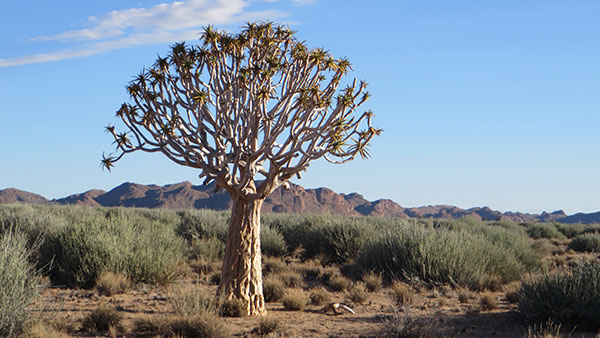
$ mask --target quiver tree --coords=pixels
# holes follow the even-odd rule
[[[244,305],[247,316],[265,313],[262,284],[260,241],[260,210],[263,202],[273,190],[281,186],[287,187],[290,179],[306,170],[312,160],[323,158],[332,163],[344,163],[358,156],[367,157],[367,144],[381,131],[371,126],[372,112],[357,113],[357,109],[369,98],[365,82],[353,80],[343,90],[337,90],[351,66],[347,59],[336,59],[320,48],[310,50],[296,38],[289,28],[268,23],[248,24],[239,35],[216,31],[210,26],[204,29],[197,46],[176,43],[166,58],[159,57],[153,66],[142,71],[127,87],[132,102],[123,104],[116,114],[123,122],[128,131],[118,133],[112,125],[105,128],[114,138],[117,154],[103,155],[102,166],[108,170],[126,154],[135,151],[160,152],[178,164],[199,169],[205,185],[213,181],[217,190],[224,189],[230,193],[233,202],[220,284],[218,290],[219,296],[238,299]]]

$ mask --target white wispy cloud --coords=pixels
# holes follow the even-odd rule
[[[176,41],[197,39],[202,27],[210,24],[219,25],[224,25],[257,20],[271,20],[285,17],[286,13],[274,10],[256,11],[247,11],[248,2],[244,0],[188,0],[162,3],[150,8],[137,8],[115,11],[96,17],[88,17],[85,28],[73,30],[50,36],[42,36],[32,40],[37,41],[54,41],[71,44],[70,48],[57,52],[39,54],[19,57],[11,59],[0,59],[0,67],[46,62],[79,57],[89,56],[121,48],[158,43],[167,43]]]

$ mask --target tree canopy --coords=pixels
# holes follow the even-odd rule
[[[101,166],[109,170],[126,154],[134,151],[161,152],[177,164],[200,169],[205,185],[215,180],[217,189],[222,188],[237,196],[252,199],[264,198],[276,188],[287,183],[289,179],[307,169],[309,162],[322,157],[333,163],[344,163],[358,156],[368,157],[367,146],[373,137],[382,131],[371,125],[372,111],[358,112],[358,108],[369,98],[365,82],[356,80],[343,82],[343,78],[352,67],[346,58],[335,58],[327,51],[321,48],[310,49],[295,37],[293,31],[286,27],[268,23],[249,23],[237,34],[217,31],[211,25],[205,28],[197,45],[174,44],[166,57],[159,57],[153,66],[144,70],[126,87],[132,102],[123,104],[116,114],[129,130],[121,133],[111,125],[105,128],[114,138],[117,154],[103,155]]]

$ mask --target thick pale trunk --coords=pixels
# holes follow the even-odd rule
[[[247,200],[233,197],[233,203],[227,239],[220,284],[217,292],[218,296],[227,299],[237,299],[243,304],[246,314],[250,316],[261,315],[266,313],[262,288],[262,274],[260,240],[260,209],[264,200]]]

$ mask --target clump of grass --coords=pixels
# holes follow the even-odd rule
[[[219,270],[218,272],[214,272],[210,277],[209,280],[209,284],[212,285],[216,285],[220,284],[221,277],[221,273]]]
[[[347,295],[351,302],[355,304],[361,304],[365,303],[368,299],[369,298],[369,294],[366,287],[364,283],[354,283],[350,288]]]
[[[344,277],[339,275],[335,275],[330,279],[326,282],[326,285],[331,291],[336,292],[342,292],[348,289],[351,285],[351,281]]]
[[[554,247],[550,241],[551,240],[545,239],[538,239],[533,242],[531,246],[532,246],[533,250],[541,257],[550,255],[553,251]]]
[[[104,305],[100,305],[85,317],[82,324],[84,328],[92,332],[98,332],[103,333],[120,327],[123,318],[122,314],[115,309],[115,308]]]
[[[330,297],[326,290],[322,288],[313,289],[309,296],[310,304],[318,306],[319,305],[321,305],[330,301]]]
[[[205,288],[201,288],[196,285],[181,285],[177,286],[172,286],[169,291],[169,301],[175,313],[179,315],[187,316],[191,316],[199,314],[215,314],[217,309],[216,303],[214,299],[214,295],[210,294]]]
[[[377,337],[384,338],[435,338],[439,336],[440,322],[431,318],[410,318],[407,314],[401,315],[397,313],[383,321],[382,329],[378,332]]]
[[[291,289],[282,299],[282,304],[285,310],[290,311],[303,311],[307,302],[306,296],[302,290],[296,289]]]
[[[218,311],[220,316],[225,317],[241,317],[245,315],[244,308],[242,302],[236,299],[230,298],[232,299],[226,299],[220,302],[219,309]]]
[[[277,331],[280,326],[280,321],[275,318],[267,316],[260,318],[258,325],[252,332],[253,333],[260,336],[267,335],[268,335]]]
[[[395,304],[400,307],[411,304],[414,298],[414,294],[411,287],[407,284],[402,282],[396,281],[391,285],[389,292],[390,296]]]
[[[600,252],[600,233],[584,233],[573,238],[568,247],[573,250],[579,252]]]
[[[64,332],[56,329],[41,322],[39,322],[32,325],[28,326],[22,334],[23,334],[22,338],[69,338],[70,336]]]
[[[98,278],[96,282],[96,288],[100,295],[111,296],[116,294],[120,294],[125,292],[131,287],[131,283],[129,279],[124,275],[120,273],[108,272],[103,272]]]
[[[365,284],[365,285],[370,292],[378,292],[381,290],[383,283],[382,279],[380,274],[375,273],[371,272],[372,273],[365,274],[362,279]]]
[[[301,274],[295,271],[288,271],[281,273],[277,277],[283,282],[286,287],[294,288],[298,288],[303,287],[304,283],[304,282],[303,278]]]
[[[531,226],[527,229],[527,233],[531,238],[538,239],[556,239],[561,240],[565,239],[565,235],[557,230],[556,226],[551,223],[547,224],[535,224]]]
[[[205,314],[191,316],[179,316],[161,317],[157,319],[151,318],[138,319],[134,323],[134,330],[136,334],[144,337],[148,336],[152,337],[157,336],[168,338],[197,337],[210,338],[225,338],[230,336],[228,331],[220,320],[215,315]]]
[[[286,270],[287,268],[286,264],[285,263],[281,258],[277,257],[272,257],[266,256],[262,258],[263,270],[263,275],[266,276],[279,274]]]
[[[499,307],[498,303],[496,299],[493,295],[489,294],[485,294],[481,296],[480,301],[480,307],[481,311],[490,311],[498,309]]]
[[[285,293],[285,285],[280,279],[276,278],[266,278],[263,283],[263,293],[265,302],[276,302],[280,300]]]
[[[546,322],[532,325],[528,326],[527,331],[522,338],[562,338],[565,336],[561,332],[561,323],[555,323],[550,320]],[[570,335],[567,337],[571,337]]]
[[[9,230],[0,235],[0,336],[10,336],[19,334],[22,330],[29,317],[30,312],[27,307],[38,297],[42,289],[41,282],[41,277],[30,262],[35,250],[28,249],[28,239],[23,235]]]
[[[472,297],[472,292],[469,290],[464,288],[460,288],[457,292],[457,294],[459,302],[464,304],[469,302]]]
[[[518,310],[525,319],[534,322],[543,322],[548,320],[582,328],[595,330],[600,329],[600,322],[596,319],[600,317],[600,262],[578,264],[568,271],[560,273],[545,273],[530,280],[523,281],[519,290]]]

